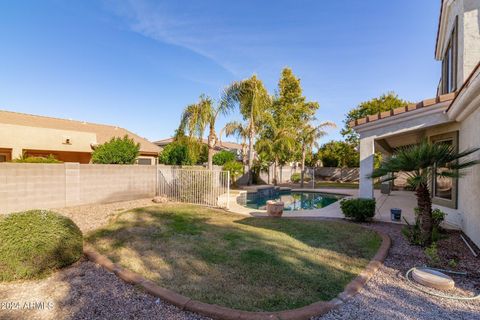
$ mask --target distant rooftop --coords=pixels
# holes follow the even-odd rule
[[[0,123],[15,125],[63,130],[77,131],[95,133],[97,138],[97,143],[101,144],[108,141],[114,137],[122,137],[127,135],[140,145],[140,151],[147,153],[158,153],[160,150],[158,146],[132,132],[120,127],[108,125],[91,123],[83,121],[70,120],[58,118],[21,113],[3,110],[0,110]]]

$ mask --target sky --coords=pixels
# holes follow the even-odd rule
[[[299,77],[307,100],[319,102],[318,121],[335,121],[339,129],[331,129],[324,141],[341,138],[340,132],[346,112],[360,103],[389,91],[395,91],[400,97],[410,101],[417,101],[435,96],[440,74],[440,63],[433,60],[440,0],[372,0],[368,1],[348,0],[286,0],[188,1],[136,0],[18,1],[0,0],[0,109],[120,126],[154,141],[171,136],[178,125],[181,113],[186,105],[196,102],[202,92],[218,100],[223,88],[232,82],[256,75],[263,81],[270,93],[275,93],[282,68],[289,67]],[[229,121],[242,119],[235,113],[218,120],[217,130]]]

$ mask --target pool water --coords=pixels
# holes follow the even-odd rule
[[[248,193],[245,206],[255,209],[266,210],[266,202],[269,200],[284,201],[284,210],[289,211],[306,210],[319,209],[327,206],[337,201],[343,197],[342,195],[330,194],[318,192],[308,192],[286,191],[270,195],[266,195],[259,193]]]

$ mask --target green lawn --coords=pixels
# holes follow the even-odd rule
[[[218,210],[188,205],[169,204],[161,207],[142,208],[120,214],[109,226],[90,234],[87,239],[96,249],[124,267],[139,273],[161,285],[182,294],[201,301],[249,311],[275,311],[296,308],[321,300],[329,300],[341,292],[346,284],[359,274],[376,252],[382,239],[375,233],[354,224],[330,221],[315,221],[261,218],[250,218]]]

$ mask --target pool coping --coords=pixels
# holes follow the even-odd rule
[[[270,312],[257,312],[245,311],[202,302],[190,298],[177,293],[169,289],[160,286],[151,281],[146,279],[139,274],[123,268],[113,262],[107,257],[99,253],[90,245],[84,245],[84,254],[91,261],[99,265],[108,271],[113,273],[124,282],[141,287],[148,293],[164,300],[183,310],[194,312],[216,319],[221,319],[232,320],[236,319],[251,320],[305,320],[315,316],[323,315],[345,303],[362,290],[365,285],[382,265],[388,254],[389,249],[391,245],[391,239],[387,234],[362,225],[362,227],[373,231],[380,235],[382,242],[376,254],[361,273],[346,286],[343,291],[334,298],[329,301],[319,301],[303,307],[289,310]]]

